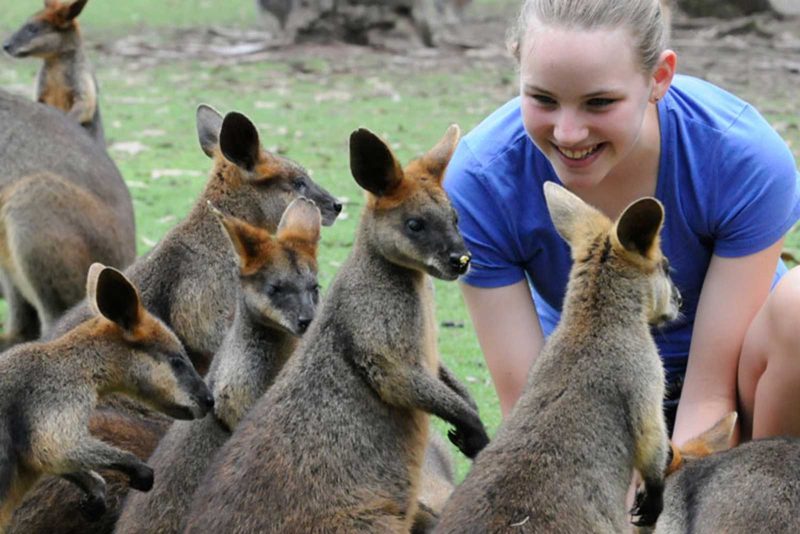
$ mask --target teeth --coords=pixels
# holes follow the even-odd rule
[[[570,159],[582,159],[594,152],[598,147],[597,145],[593,146],[593,147],[578,151],[568,150],[570,149],[559,148],[560,152]]]

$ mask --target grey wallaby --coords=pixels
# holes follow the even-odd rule
[[[422,534],[432,531],[445,504],[455,488],[455,475],[452,460],[447,443],[435,432],[431,432],[424,456],[418,498],[419,505],[416,512],[411,529],[411,534]]]
[[[707,534],[724,532],[728,534],[762,532],[791,534],[800,532],[800,439],[793,437],[782,437],[749,441],[730,449],[730,439],[735,423],[735,413],[724,418],[707,432],[683,445],[679,450],[682,461],[666,479],[664,509],[654,529],[657,534],[687,533]]]
[[[468,269],[469,255],[456,226],[456,214],[440,184],[460,133],[453,125],[435,147],[403,168],[383,141],[363,128],[350,136],[350,167],[356,182],[368,193],[352,251],[328,289],[314,321],[276,381],[242,421],[215,458],[197,490],[187,521],[186,532],[409,532],[415,516],[421,472],[431,413],[455,425],[448,436],[467,456],[474,457],[489,440],[466,389],[440,364],[436,344],[435,314],[430,276],[453,281]]]
[[[65,477],[84,491],[82,502],[85,514],[101,514],[105,505],[105,480],[95,471],[100,468],[114,469],[128,475],[130,487],[146,491],[153,485],[153,471],[132,454],[92,437],[88,431],[88,422],[98,397],[113,392],[121,392],[135,397],[172,417],[183,419],[202,417],[213,407],[213,396],[192,366],[177,337],[161,322],[142,307],[136,288],[118,270],[95,263],[90,267],[87,279],[87,293],[97,315],[55,341],[23,344],[6,352],[0,360],[0,409],[4,415],[0,432],[0,530],[4,531],[12,512],[24,495],[44,473]]]
[[[44,63],[38,74],[35,97],[37,101],[51,106],[64,112],[84,128],[90,136],[102,146],[106,144],[98,101],[99,91],[95,76],[84,50],[77,20],[88,0],[75,0],[63,3],[58,0],[45,0],[43,9],[31,16],[3,45],[4,51],[13,57],[20,58],[32,56],[42,58]]]
[[[285,212],[274,237],[264,230],[218,213],[238,255],[241,272],[241,291],[233,324],[214,359],[206,380],[215,397],[214,415],[195,421],[174,423],[147,462],[158,474],[151,492],[129,494],[114,531],[119,534],[157,534],[178,533],[194,492],[215,452],[223,445],[244,415],[271,384],[314,317],[318,296],[316,251],[320,233],[320,212],[312,202],[301,198],[293,201]]]
[[[8,316],[0,348],[49,334],[58,318],[85,296],[85,275],[94,261],[119,268],[127,267],[135,258],[135,228],[131,196],[117,168],[104,149],[81,132],[81,127],[55,109],[0,91],[0,257],[0,284],[8,306]]]
[[[621,532],[626,528],[625,499],[634,467],[644,478],[645,491],[637,496],[635,513],[637,523],[653,524],[661,509],[664,472],[669,446],[662,409],[665,375],[648,325],[673,319],[678,313],[680,295],[669,278],[667,262],[660,250],[659,235],[665,213],[659,201],[647,197],[629,205],[615,223],[561,186],[546,181],[543,191],[555,228],[571,247],[573,262],[560,321],[531,368],[523,394],[489,446],[477,458],[471,470],[446,505],[435,532],[482,533],[517,532]]]
[[[214,353],[218,350],[234,316],[240,283],[236,258],[230,251],[230,240],[207,204],[211,202],[223,212],[274,233],[286,208],[293,199],[303,195],[314,201],[321,211],[323,226],[332,224],[343,207],[337,200],[313,181],[301,166],[288,159],[264,150],[261,146],[258,133],[250,120],[240,113],[232,112],[223,117],[209,106],[202,105],[197,108],[197,132],[202,150],[213,159],[213,167],[205,189],[185,219],[169,232],[153,249],[124,272],[140,287],[143,305],[173,329],[186,348],[195,367],[204,375]],[[22,508],[27,512],[24,517],[16,517],[12,526],[19,533],[54,532],[54,525],[65,525],[64,514],[71,506],[71,488],[59,481],[31,494]],[[143,444],[157,442],[167,427],[155,414],[126,402],[125,411],[130,415],[145,414],[121,420],[112,418],[99,422],[97,430],[115,443],[119,440],[139,441]],[[109,533],[118,516],[127,487],[118,483],[109,483],[108,492],[110,496],[108,510],[98,523],[88,523],[81,517],[74,517],[75,523],[55,532]],[[66,329],[88,316],[89,309],[85,302],[78,305],[59,321],[56,331]],[[143,458],[149,457],[154,450],[141,447]],[[115,406],[120,407],[123,401],[114,398]],[[121,426],[106,427],[106,423]]]

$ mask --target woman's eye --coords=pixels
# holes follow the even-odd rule
[[[606,107],[614,103],[615,101],[614,99],[606,98],[591,98],[587,103],[589,107],[597,108],[601,108]]]
[[[556,104],[556,100],[551,97],[544,95],[539,94],[535,94],[530,97],[537,103],[541,105],[547,106],[551,106]]]
[[[416,219],[410,219],[405,223],[408,229],[413,232],[421,232],[424,228],[424,224],[422,220]]]

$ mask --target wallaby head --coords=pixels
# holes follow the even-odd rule
[[[667,476],[682,468],[688,462],[706,457],[717,452],[728,450],[731,446],[731,442],[737,419],[737,412],[731,412],[715,423],[712,427],[677,448],[673,443],[670,463],[666,471]]]
[[[116,360],[111,371],[111,389],[124,392],[177,419],[190,419],[203,417],[213,406],[213,398],[204,382],[195,370],[178,338],[165,325],[142,306],[137,288],[119,270],[96,263],[90,267],[87,279],[87,297],[94,311],[103,318],[94,331],[95,335],[110,342],[109,358]]]
[[[468,270],[470,255],[457,228],[457,215],[442,187],[444,173],[461,134],[457,125],[451,125],[441,140],[429,151],[403,168],[387,144],[369,130],[359,129],[352,133],[350,139],[350,166],[354,179],[367,193],[367,204],[361,226],[366,245],[393,263],[424,272],[441,279],[454,280]]]
[[[225,215],[210,204],[210,208],[217,216],[231,241],[238,257],[242,284],[242,298],[247,312],[264,326],[277,327],[297,336],[305,332],[314,316],[319,298],[316,255],[320,234],[321,218],[320,211],[312,201],[301,197],[291,202],[282,216],[275,235],[239,219]]]
[[[196,120],[199,142],[204,153],[214,160],[213,176],[224,183],[224,194],[258,201],[262,214],[275,214],[275,220],[291,201],[300,196],[310,199],[317,205],[321,213],[323,225],[331,226],[342,209],[342,204],[338,200],[312,180],[303,167],[287,158],[269,152],[262,147],[255,126],[244,114],[230,111],[224,118],[210,106],[200,105],[197,110]],[[221,200],[210,193],[208,199],[220,208],[226,209]]]
[[[74,50],[78,45],[78,24],[76,19],[89,0],[75,0],[71,2],[61,2],[57,0],[45,0],[43,9],[32,16],[3,44],[4,51],[10,55],[18,58],[33,56],[45,58]]]
[[[670,278],[668,261],[661,251],[659,235],[664,219],[663,205],[653,197],[646,197],[631,203],[614,222],[563,187],[548,181],[544,185],[544,192],[548,208],[555,228],[571,247],[573,261],[587,264],[592,262],[592,258],[597,258],[596,264],[624,273],[623,279],[641,281],[640,287],[644,294],[648,323],[658,325],[673,320],[677,317],[681,303],[680,293]],[[584,271],[577,269],[578,276]]]

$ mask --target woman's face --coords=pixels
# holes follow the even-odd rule
[[[651,78],[645,75],[635,55],[631,37],[627,31],[619,29],[583,30],[531,25],[522,44],[520,61],[521,108],[524,125],[529,136],[552,164],[561,181],[573,190],[597,185],[622,161],[633,153],[638,147],[653,86]]]

